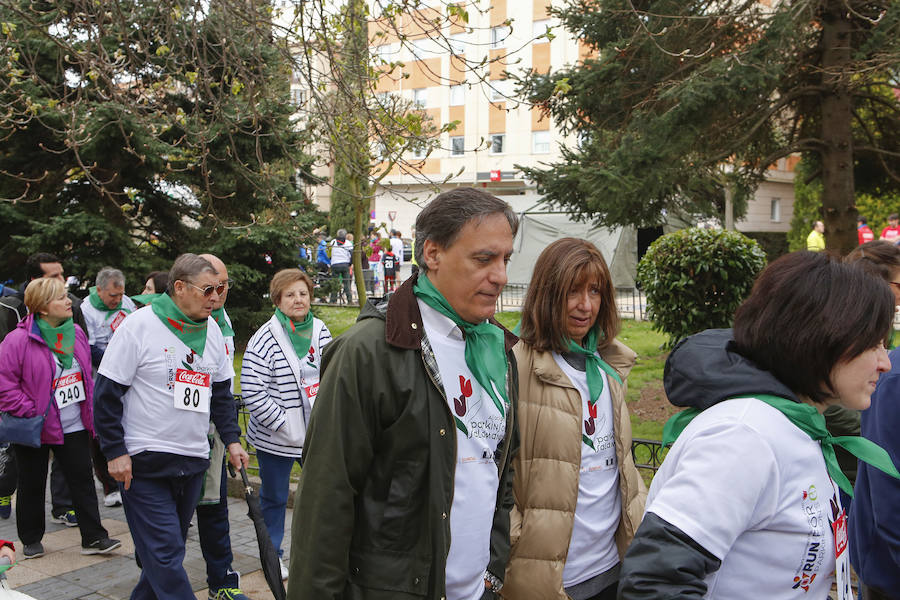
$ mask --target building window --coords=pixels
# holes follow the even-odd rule
[[[490,154],[503,154],[504,152],[505,134],[495,134],[491,135],[491,139]]]
[[[452,35],[448,37],[450,52],[455,55],[461,55],[465,53],[466,47],[466,34],[461,33],[459,34]]]
[[[425,143],[421,142],[416,144],[413,148],[413,156],[418,159],[422,159],[426,158],[426,148]]]
[[[491,48],[494,49],[506,47],[506,41],[511,32],[510,27],[506,26],[500,26],[491,28]]]
[[[773,222],[781,222],[781,198],[772,198],[770,206],[770,220]]]
[[[550,138],[550,131],[535,131],[533,134],[533,153],[538,154],[549,153],[551,145]]]
[[[550,19],[545,19],[541,20],[533,21],[533,33],[534,43],[545,43],[550,41],[547,35],[550,31],[551,27],[551,23]]]
[[[451,156],[463,156],[465,151],[464,146],[464,136],[455,136],[450,138],[451,147],[450,152]]]
[[[413,90],[413,102],[417,108],[425,108],[427,105],[427,88],[419,88]]]
[[[307,98],[307,90],[296,88],[292,88],[291,93],[292,103],[298,106],[302,106],[306,104]]]
[[[509,80],[503,79],[501,80],[493,80],[489,82],[490,88],[490,100],[493,102],[504,102],[510,97]]]
[[[450,86],[450,91],[449,106],[461,106],[465,104],[465,84]]]
[[[394,54],[396,54],[397,50],[393,44],[384,44],[376,47],[374,53],[376,57],[386,62],[390,62]]]
[[[425,59],[436,55],[431,40],[427,38],[418,39],[409,41],[409,49],[417,61],[418,60],[425,60]]]

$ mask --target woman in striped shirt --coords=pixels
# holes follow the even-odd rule
[[[285,269],[275,274],[270,285],[270,296],[276,308],[275,313],[249,340],[242,362],[241,385],[243,400],[251,415],[246,438],[256,448],[261,481],[260,498],[263,515],[270,537],[280,556],[284,554],[281,548],[291,469],[295,461],[301,463],[307,422],[318,391],[322,349],[332,338],[327,326],[310,312],[312,282],[308,275],[298,269]],[[287,578],[287,568],[281,561],[282,578]]]

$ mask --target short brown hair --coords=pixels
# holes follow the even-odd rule
[[[506,219],[510,227],[511,232],[514,238],[518,228],[518,218],[508,203],[481,189],[469,187],[460,187],[439,194],[418,214],[415,224],[415,239],[414,250],[416,262],[423,273],[429,271],[424,256],[424,246],[427,239],[446,249],[450,248],[456,240],[464,226],[471,221],[480,224],[486,217],[501,213]]]
[[[24,296],[24,301],[27,308],[32,314],[37,314],[45,308],[52,301],[58,298],[66,293],[65,284],[57,278],[50,278],[43,277],[34,279],[27,285]]]
[[[594,327],[599,329],[598,348],[605,348],[618,335],[620,324],[615,299],[615,291],[609,270],[602,254],[594,244],[585,240],[574,238],[563,238],[552,243],[538,257],[523,307],[520,334],[521,339],[538,350],[563,352],[567,350],[568,334],[566,320],[568,294],[591,280],[598,281],[601,292],[601,304]]]
[[[313,293],[313,283],[311,278],[304,272],[296,268],[279,270],[273,277],[270,284],[270,298],[273,304],[277,306],[285,289],[296,282],[301,281],[306,283],[310,297]]]
[[[800,251],[783,256],[773,262],[760,274],[749,297],[736,311],[733,331],[735,350],[752,361],[760,368],[771,373],[791,390],[821,403],[834,394],[831,372],[838,363],[854,358],[869,349],[887,341],[894,314],[894,297],[887,284],[853,265],[842,263],[823,253]]]
[[[884,240],[866,242],[852,251],[844,258],[844,262],[860,267],[870,274],[880,278],[887,282],[891,281],[895,273],[900,267],[900,248],[892,243]]]

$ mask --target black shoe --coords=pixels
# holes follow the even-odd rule
[[[24,555],[24,559],[28,559],[42,557],[45,553],[44,548],[40,542],[36,542],[36,543],[24,545],[23,553]]]
[[[121,546],[121,541],[114,539],[107,538],[99,539],[86,546],[82,546],[81,554],[86,555],[105,554]]]

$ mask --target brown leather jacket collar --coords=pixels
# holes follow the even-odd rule
[[[391,345],[406,349],[421,349],[422,334],[424,330],[420,312],[413,289],[418,274],[406,280],[390,298],[386,314],[385,333],[386,341]],[[493,318],[488,321],[504,330],[505,351],[509,352],[518,340],[516,336],[505,328]]]

